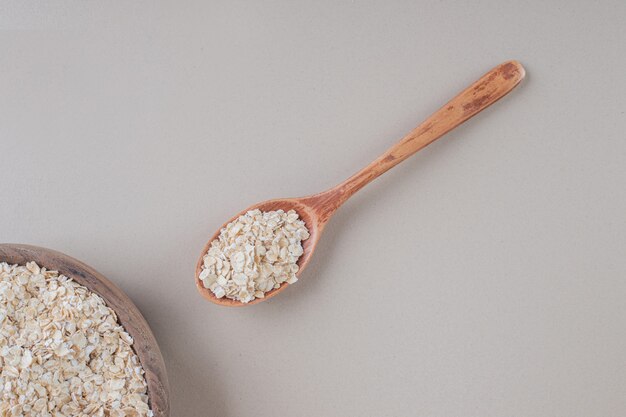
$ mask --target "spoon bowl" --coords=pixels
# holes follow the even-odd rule
[[[285,211],[294,210],[304,222],[308,230],[310,235],[308,239],[302,241],[303,253],[299,258],[297,262],[299,269],[295,276],[299,276],[308,264],[319,240],[323,228],[326,223],[320,223],[320,218],[314,204],[316,200],[314,197],[301,198],[273,199],[256,204],[238,213],[225,223],[220,228],[209,240],[203,248],[197,263],[195,273],[197,289],[203,297],[217,304],[225,306],[239,306],[250,305],[258,303],[272,297],[285,289],[289,284],[285,282],[280,287],[266,292],[264,298],[256,298],[245,304],[225,297],[221,298],[217,298],[210,289],[205,288],[199,277],[202,270],[204,256],[208,251],[213,241],[218,238],[222,229],[242,215],[249,211],[257,209],[263,212],[272,211],[276,211],[281,209]]]
[[[209,289],[205,289],[199,277],[202,270],[204,256],[209,249],[213,240],[217,238],[225,226],[250,210],[258,209],[264,212],[281,209],[285,211],[294,210],[304,222],[311,236],[302,242],[303,252],[297,262],[299,269],[295,276],[299,277],[311,259],[326,224],[335,212],[346,200],[363,187],[384,173],[467,120],[493,104],[516,87],[525,75],[525,70],[518,61],[507,61],[495,67],[443,106],[373,162],[346,180],[330,190],[307,197],[269,200],[252,206],[236,215],[224,224],[211,238],[204,247],[196,266],[195,277],[198,290],[208,300],[223,306],[240,306],[256,304],[274,296],[286,288],[289,284],[285,282],[280,287],[265,293],[264,298],[257,298],[247,303],[225,298],[217,298]]]

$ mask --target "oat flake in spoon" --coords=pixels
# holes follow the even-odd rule
[[[204,287],[210,289],[217,298],[226,297],[246,304],[256,298],[263,298],[265,293],[280,286],[286,282],[290,284],[296,282],[297,262],[303,251],[301,242],[309,237],[309,231],[294,209],[287,212],[282,210],[263,212],[259,210],[252,210],[240,216],[220,231],[219,237],[212,242],[210,248],[203,258],[202,270],[199,277]]]
[[[132,349],[133,340],[117,321],[116,313],[107,306],[102,298],[58,272],[41,268],[33,261],[24,266],[0,263],[0,416],[49,417],[67,416],[128,417],[151,417],[153,414],[148,405],[147,385],[139,359]]]

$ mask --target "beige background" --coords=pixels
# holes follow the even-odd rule
[[[103,2],[1,2],[0,19],[0,240],[52,247],[87,262],[120,285],[138,305],[154,329],[169,368],[174,416],[568,416],[624,416],[626,412],[626,46],[625,1],[439,1]],[[246,309],[223,309],[198,297],[193,282],[194,263],[205,240],[229,216],[257,200],[308,194],[328,188],[366,164],[454,94],[496,64],[515,57],[526,65],[528,76],[520,88],[487,111],[366,188],[337,213],[321,242],[318,253],[299,283],[268,303]]]

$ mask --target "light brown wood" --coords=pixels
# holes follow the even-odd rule
[[[327,191],[308,197],[271,200],[254,205],[242,211],[226,222],[224,226],[249,210],[258,208],[263,211],[294,209],[304,221],[311,234],[310,238],[303,242],[304,253],[298,261],[299,268],[298,277],[306,267],[317,245],[324,227],[335,212],[349,197],[373,180],[500,99],[512,90],[525,77],[525,70],[518,61],[508,61],[494,68],[451,100],[369,165],[342,183]],[[227,306],[241,306],[255,304],[270,298],[286,288],[289,284],[285,283],[279,288],[268,292],[263,299],[256,299],[247,304],[225,298],[218,299],[209,290],[204,288],[198,277],[202,269],[203,257],[209,249],[211,241],[219,236],[219,229],[204,246],[196,267],[196,284],[199,291],[205,298],[217,304]]]
[[[169,386],[164,361],[156,341],[145,319],[130,299],[113,283],[89,266],[75,259],[56,251],[35,246],[12,244],[0,244],[0,262],[23,265],[27,262],[34,261],[39,265],[50,270],[56,270],[101,296],[109,307],[116,312],[119,322],[134,339],[133,347],[139,358],[144,369],[148,387],[149,403],[155,417],[169,417],[170,409]]]

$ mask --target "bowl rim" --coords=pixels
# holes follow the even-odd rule
[[[134,340],[132,348],[138,356],[145,373],[148,389],[149,405],[155,417],[170,417],[170,392],[165,363],[155,338],[147,322],[139,310],[128,296],[116,285],[94,269],[83,262],[57,251],[43,247],[21,244],[0,243],[0,262],[23,265],[27,262],[32,261],[49,270],[55,270],[79,283],[103,298],[108,306],[115,311],[119,322]]]

